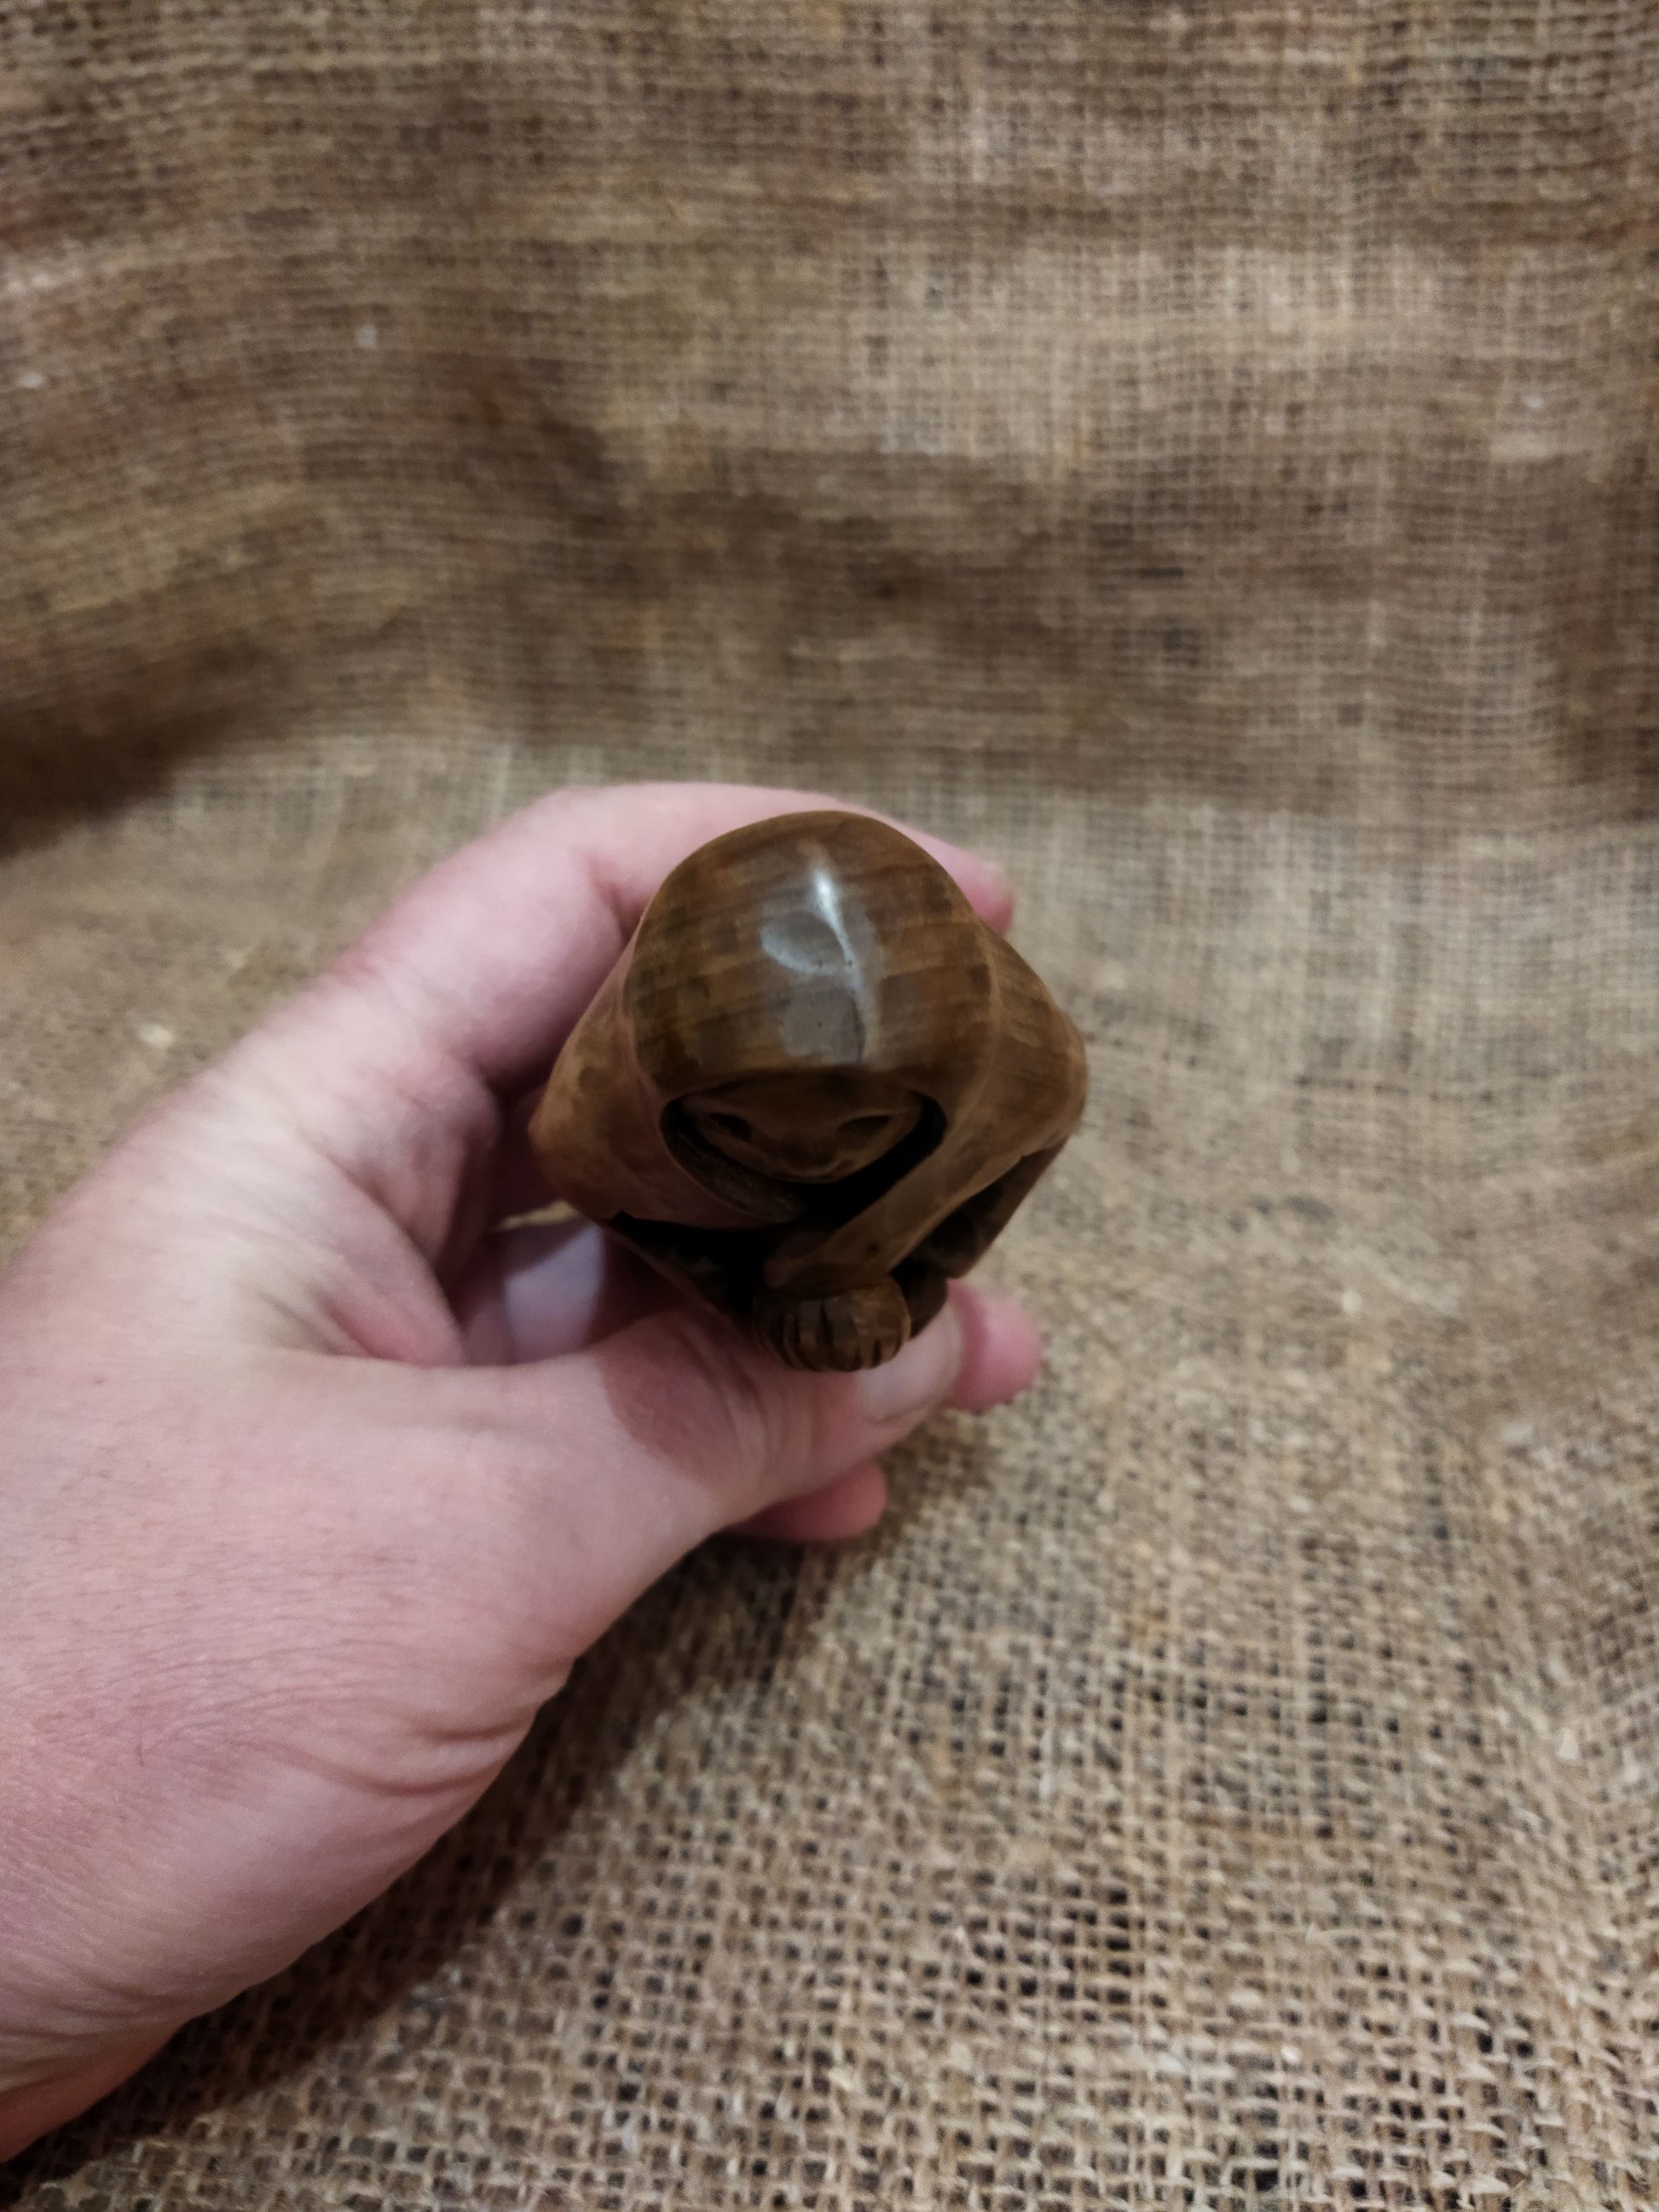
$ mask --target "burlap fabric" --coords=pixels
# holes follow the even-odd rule
[[[994,1262],[1045,1317],[1052,1364],[1028,1401],[986,1423],[947,1419],[899,1461],[890,1523],[841,1557],[711,1549],[657,1591],[589,1662],[479,1813],[391,1897],[281,1979],[191,2031],[131,2089],[16,2168],[0,2203],[48,2208],[1638,2208],[1659,2193],[1659,681],[1654,249],[1659,239],[1659,17],[1650,0],[683,0],[11,3],[0,8],[3,1051],[0,1224],[14,1237],[145,1100],[234,1038],[428,860],[561,779],[744,774],[842,789],[988,847],[1024,886],[1018,939],[1085,1028],[1095,1077],[1090,1121]]]

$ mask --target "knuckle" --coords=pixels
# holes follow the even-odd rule
[[[637,1436],[641,1422],[654,1432],[639,1439],[699,1476],[716,1477],[736,1471],[757,1474],[805,1454],[810,1442],[799,1385],[781,1371],[771,1370],[731,1324],[688,1310],[659,1316],[658,1344],[639,1395],[623,1414]]]

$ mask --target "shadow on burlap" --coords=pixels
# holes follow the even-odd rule
[[[946,1419],[898,1460],[890,1524],[835,1558],[717,1547],[688,1563],[592,1656],[477,1814],[386,1899],[281,1978],[191,2030],[130,2088],[14,2168],[0,2204],[68,2208],[963,2208],[1407,2206],[1574,2212],[1655,2201],[1659,1766],[1659,654],[1653,295],[1659,21],[1645,8],[1158,6],[902,0],[220,10],[182,0],[118,12],[0,6],[7,311],[0,330],[0,1229],[14,1238],[149,1097],[228,1043],[427,862],[532,793],[568,778],[739,775],[839,788],[990,848],[1024,886],[1018,937],[1091,1041],[1090,1120],[991,1263],[1043,1316],[1052,1358],[1029,1400],[985,1423]]]

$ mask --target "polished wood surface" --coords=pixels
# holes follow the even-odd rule
[[[558,1195],[624,1237],[677,1282],[744,1323],[780,1358],[803,1368],[854,1370],[890,1358],[943,1304],[948,1278],[963,1274],[983,1255],[1076,1126],[1087,1081],[1079,1035],[1023,959],[976,916],[947,872],[896,829],[859,814],[817,811],[776,817],[715,840],[691,855],[665,880],[617,967],[568,1040],[537,1108],[530,1136],[541,1168]]]

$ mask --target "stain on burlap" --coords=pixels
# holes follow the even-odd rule
[[[1042,1314],[1053,1352],[1040,1389],[992,1420],[945,1419],[897,1462],[891,1523],[834,1559],[716,1548],[687,1564],[593,1655],[478,1814],[386,1900],[283,1978],[191,2031],[136,2083],[0,2184],[27,2212],[789,2207],[850,2212],[1437,2206],[1462,2212],[1636,2212],[1659,2195],[1659,622],[1654,255],[1659,241],[1659,17],[1647,1],[1125,4],[1125,0],[556,0],[500,6],[1,4],[0,1231],[14,1238],[144,1102],[240,1034],[416,870],[523,797],[568,778],[741,775],[841,788],[987,846],[1024,887],[1018,937],[1089,1036],[1091,1117],[993,1263]]]

